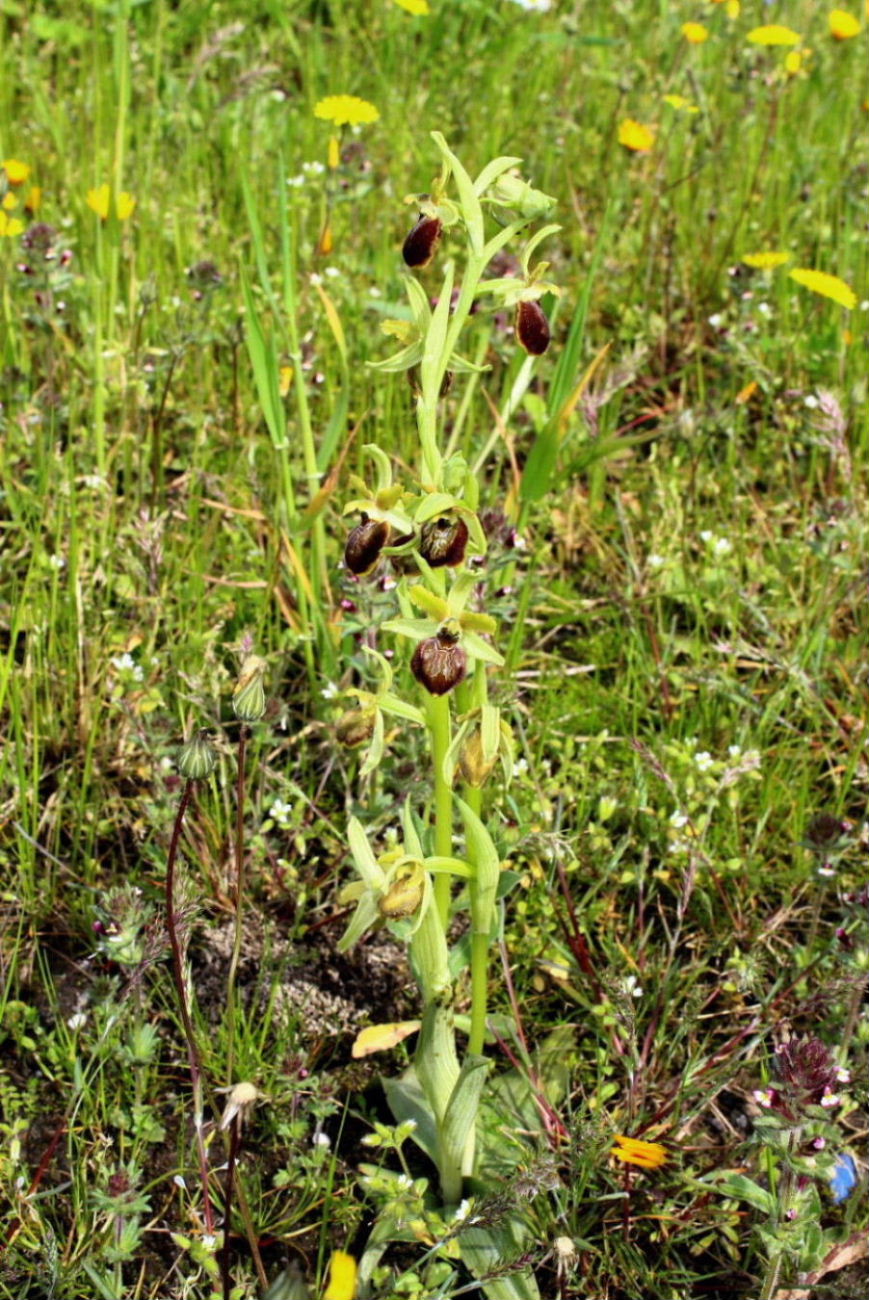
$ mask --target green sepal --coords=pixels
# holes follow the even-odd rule
[[[489,616],[483,615],[465,614],[463,618],[462,644],[469,656],[498,667],[503,666],[505,662],[504,657],[474,631],[469,630],[468,624],[473,620],[475,625],[478,625],[480,620],[489,620]]]

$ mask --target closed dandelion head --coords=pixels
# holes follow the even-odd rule
[[[650,152],[654,145],[655,135],[653,129],[633,119],[623,119],[618,128],[618,143],[631,152]]]
[[[213,771],[217,761],[217,754],[208,729],[200,729],[182,748],[178,754],[177,765],[180,773],[188,780],[203,780],[208,778]]]
[[[853,14],[837,7],[828,14],[828,24],[830,33],[833,38],[839,41],[851,39],[859,35],[861,28],[860,22]]]
[[[244,660],[232,698],[232,704],[235,715],[241,723],[255,723],[263,717],[266,707],[264,680],[267,664],[263,659],[255,655],[248,655]]]

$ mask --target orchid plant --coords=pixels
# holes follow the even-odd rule
[[[497,622],[480,608],[480,563],[488,544],[478,516],[479,485],[462,456],[442,452],[442,401],[454,375],[482,369],[460,355],[459,337],[475,303],[487,297],[495,306],[516,308],[516,336],[529,355],[539,355],[549,344],[549,326],[539,299],[559,291],[545,279],[547,266],[530,261],[540,242],[560,228],[546,224],[528,239],[521,254],[521,277],[483,278],[495,254],[550,211],[554,201],[530,186],[516,171],[519,158],[497,157],[473,181],[440,133],[433,132],[442,167],[430,194],[410,197],[420,216],[404,243],[404,260],[412,271],[431,264],[447,231],[450,245],[464,243],[464,259],[456,293],[457,264],[447,260],[435,306],[415,276],[405,278],[411,319],[384,324],[385,332],[403,345],[393,356],[372,365],[379,372],[409,371],[415,395],[420,454],[414,485],[395,483],[389,458],[377,444],[365,448],[376,478],[372,485],[357,477],[345,513],[359,518],[346,540],[345,567],[362,580],[390,558],[398,572],[397,613],[382,624],[376,634],[392,634],[414,645],[410,667],[422,694],[418,704],[402,701],[385,658],[370,650],[380,668],[381,686],[375,691],[356,690],[351,743],[368,745],[361,772],[370,773],[384,756],[383,713],[392,713],[425,728],[432,769],[433,798],[427,808],[405,801],[399,834],[378,854],[359,819],[350,818],[347,840],[359,879],[346,887],[341,899],[356,907],[340,946],[345,951],[376,925],[386,924],[405,943],[424,1005],[413,1067],[389,1096],[398,1121],[415,1120],[414,1137],[437,1164],[443,1205],[457,1207],[474,1172],[477,1118],[489,1064],[485,1054],[489,952],[499,926],[500,855],[483,814],[483,787],[500,760],[508,780],[512,769],[511,731],[488,697],[488,674],[505,664],[496,646]],[[469,963],[471,1000],[466,1049],[460,1052],[454,1014],[455,982]],[[463,906],[470,914],[470,942],[451,950],[448,937],[455,910]],[[486,209],[499,227],[486,239]]]

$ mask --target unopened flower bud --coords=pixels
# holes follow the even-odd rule
[[[344,561],[348,570],[356,576],[365,575],[373,569],[379,560],[382,547],[387,544],[390,533],[389,524],[384,521],[369,519],[367,515],[363,515],[361,522],[352,529],[347,538],[344,555]]]
[[[550,340],[550,329],[547,317],[537,301],[519,301],[516,318],[516,335],[524,350],[534,356],[542,355],[548,348]]]
[[[439,696],[447,693],[462,681],[467,673],[467,656],[459,641],[459,630],[447,624],[441,627],[435,636],[425,639],[417,645],[411,661],[411,670],[414,676],[431,694]]]
[[[345,712],[336,724],[335,732],[339,743],[348,748],[355,748],[370,740],[374,732],[376,720],[376,710],[372,708],[359,708]]]
[[[405,239],[402,250],[402,254],[405,264],[412,269],[426,268],[433,259],[440,241],[442,230],[442,222],[438,217],[421,214],[417,222]]]
[[[217,755],[207,729],[200,729],[180,750],[177,760],[177,767],[182,776],[189,780],[203,780],[210,776],[217,762]]]
[[[244,723],[252,723],[261,719],[265,712],[266,706],[264,687],[264,677],[267,665],[263,659],[250,654],[244,661],[232,699],[233,709],[238,720]]]
[[[454,567],[460,564],[464,557],[469,535],[468,525],[460,518],[441,517],[428,522],[422,527],[419,548],[420,553],[432,568],[447,566]]]
[[[469,785],[475,788],[482,787],[495,766],[497,759],[497,753],[487,761],[484,756],[482,736],[479,730],[475,730],[468,738],[459,755],[459,769],[463,780]]]

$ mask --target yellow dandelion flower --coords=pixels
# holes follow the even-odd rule
[[[754,269],[769,270],[781,266],[790,260],[792,254],[782,251],[766,251],[762,252],[742,255],[741,262]]]
[[[347,1253],[339,1250],[333,1253],[330,1260],[330,1272],[328,1284],[323,1296],[323,1300],[355,1300],[357,1284],[357,1264],[355,1259]]]
[[[103,220],[108,220],[111,206],[111,192],[108,184],[104,183],[98,187],[88,190],[86,200],[89,207]],[[121,191],[115,198],[114,206],[115,214],[120,222],[126,221],[131,215],[136,205],[136,200],[129,192]]]
[[[777,24],[770,24],[757,27],[748,32],[746,38],[751,43],[764,46],[792,46],[800,44],[802,39],[800,35],[788,27]]]
[[[740,16],[741,10],[741,5],[740,0],[727,0],[726,7],[726,12],[729,19],[734,20]]]
[[[39,211],[42,203],[42,189],[38,186],[31,186],[28,191],[24,201],[24,205],[25,209],[29,214],[34,215]]]
[[[675,110],[695,114],[699,112],[699,108],[682,95],[674,93],[662,96],[663,102]]]
[[[647,152],[651,150],[654,144],[655,136],[651,128],[640,123],[633,119],[623,119],[618,128],[618,142],[627,149],[636,152]]]
[[[631,1138],[626,1136],[616,1134],[615,1139],[616,1145],[611,1149],[610,1154],[623,1162],[635,1165],[641,1168],[654,1169],[663,1165],[667,1159],[666,1149],[661,1144]]]
[[[2,165],[7,180],[10,185],[15,186],[22,184],[27,181],[31,173],[31,169],[30,165],[13,158],[3,160]]]
[[[830,34],[836,39],[841,41],[853,38],[860,33],[861,25],[858,19],[849,12],[841,9],[834,9],[828,16]]]
[[[0,238],[5,237],[13,238],[21,233],[24,229],[24,224],[19,218],[11,218],[7,215],[6,211],[0,208]]]
[[[839,277],[831,274],[813,269],[796,268],[788,272],[790,278],[799,284],[822,296],[829,298],[847,309],[853,309],[857,303],[857,296],[851,287]]]
[[[341,94],[327,97],[319,101],[314,108],[315,116],[339,126],[347,124],[354,125],[374,122],[380,117],[379,112],[373,104],[356,96]]]
[[[394,0],[395,4],[408,13],[414,16],[424,16],[430,14],[430,7],[426,0]]]
[[[684,22],[681,27],[682,34],[689,43],[696,44],[701,44],[708,40],[710,34],[708,29],[702,24],[695,22]]]
[[[18,199],[16,195],[10,192],[3,197],[2,206],[6,211],[13,211],[18,205]]]

